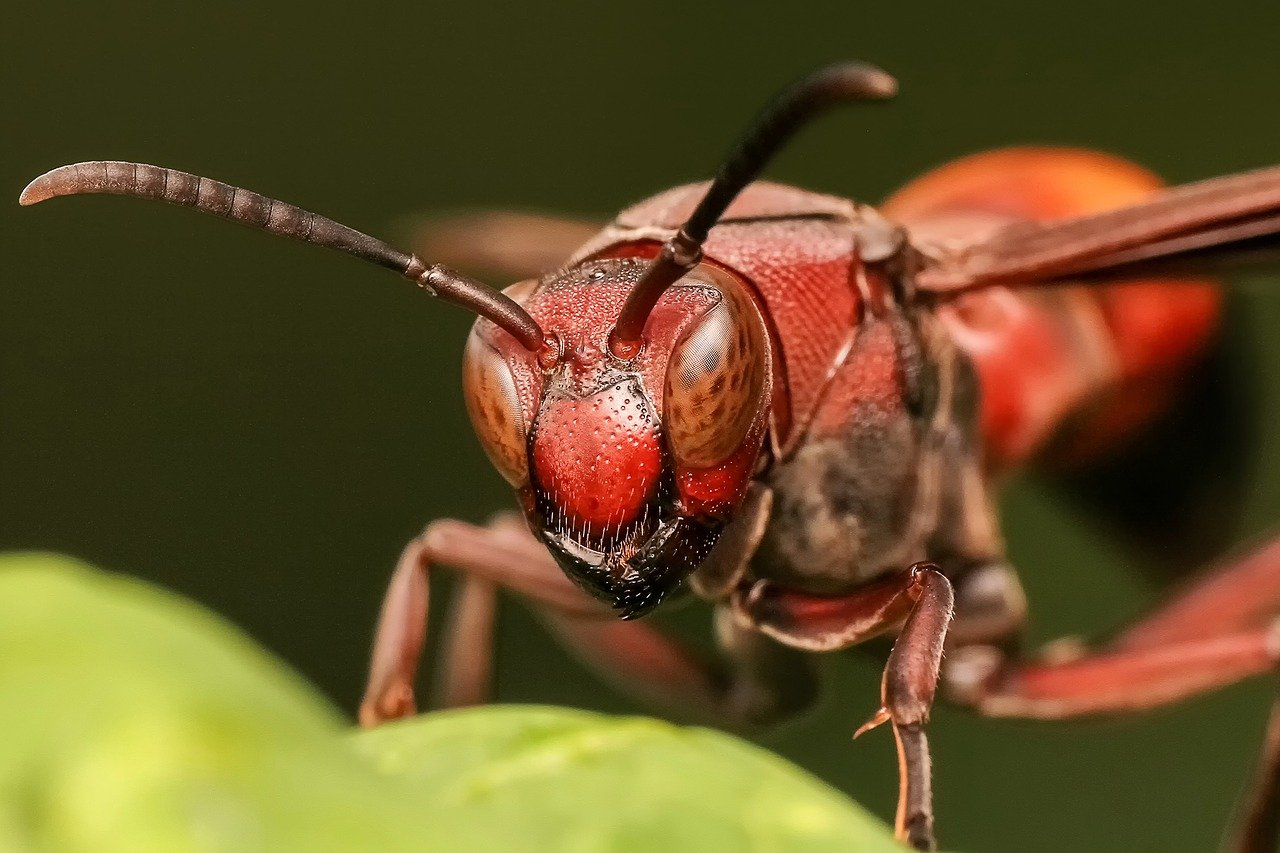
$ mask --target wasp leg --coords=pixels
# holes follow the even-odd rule
[[[1052,719],[1151,709],[1275,670],[1280,664],[1280,542],[1275,542],[1235,562],[1213,570],[1098,650],[1070,649],[1033,662],[1011,659],[993,646],[973,645],[951,650],[941,677],[948,698],[969,705],[988,716]],[[1280,723],[1274,711],[1257,777],[1258,785],[1244,814],[1246,823],[1239,839],[1241,851],[1274,849],[1277,821],[1277,777],[1280,773]]]
[[[1280,539],[1262,547],[1238,560],[1213,569],[1193,580],[1167,603],[1126,630],[1112,642],[1111,647],[1129,649],[1155,647],[1170,643],[1218,636],[1245,628],[1266,626],[1280,614]]]
[[[1280,629],[1269,627],[1242,631],[1215,638],[1190,641],[1157,648],[1065,655],[1040,661],[1005,661],[1002,652],[987,646],[964,647],[951,651],[943,679],[948,698],[972,706],[987,716],[1038,719],[1064,719],[1092,714],[1140,711],[1172,703],[1272,670],[1280,660]]]
[[[1025,623],[1027,612],[1027,604],[1021,583],[1014,568],[1001,561],[991,561],[948,572],[954,588],[955,602],[955,615],[947,634],[947,649],[977,644],[1008,645],[1016,642]]]
[[[918,850],[934,850],[930,757],[925,729],[936,689],[943,647],[953,612],[955,598],[950,581],[932,563],[917,563],[909,571],[873,581],[844,596],[822,596],[786,589],[761,580],[731,600],[738,620],[756,630],[794,647],[814,651],[831,651],[844,648],[901,627],[885,668],[882,683],[882,704],[873,717],[856,732],[855,737],[885,722],[892,722],[899,759],[900,789],[895,833]]]
[[[1141,710],[1167,704],[1271,670],[1280,660],[1280,544],[1275,542],[1242,559],[1212,571],[1098,650],[1076,649],[1067,654],[1058,653],[1039,661],[1007,660],[1003,652],[982,644],[956,648],[950,655],[942,678],[950,697],[990,715],[1056,719],[1090,714]]]
[[[943,688],[949,699],[971,705],[983,715],[1050,720],[1095,714],[1145,710],[1174,702],[1275,669],[1280,660],[1280,623],[1265,627],[1249,629],[1214,638],[1194,639],[1166,646],[1101,652],[1038,662],[1006,662],[1001,652],[991,646],[971,646],[950,651],[943,677]],[[1276,753],[1269,741],[1258,774],[1263,786],[1252,794],[1240,851],[1274,850]]]
[[[925,729],[936,692],[944,642],[954,609],[954,594],[950,581],[932,564],[918,564],[911,569],[911,585],[907,594],[915,601],[890,654],[882,679],[882,705],[873,718],[855,733],[855,737],[885,721],[892,723],[898,753],[900,772],[900,790],[895,825],[897,836],[918,850],[936,850],[933,827],[931,758]]]
[[[406,546],[399,559],[382,606],[372,652],[369,679],[360,711],[360,722],[367,726],[413,714],[417,710],[413,685],[425,640],[429,595],[428,570],[435,565],[445,565],[465,572],[452,620],[454,636],[446,642],[450,651],[445,670],[443,695],[461,697],[482,695],[487,690],[474,675],[488,671],[493,617],[491,602],[486,603],[483,587],[471,583],[505,586],[546,606],[601,617],[605,609],[590,601],[560,573],[548,574],[531,554],[511,521],[499,519],[487,529],[448,519],[434,522]]]
[[[489,701],[493,666],[493,645],[498,591],[492,581],[469,575],[459,579],[443,633],[444,645],[441,654],[441,672],[436,688],[436,705],[448,708],[478,705]]]
[[[817,695],[816,678],[808,658],[736,623],[726,610],[717,607],[715,622],[717,644],[725,654],[721,660],[695,654],[648,624],[616,620],[582,620],[543,610],[541,616],[570,652],[618,690],[649,705],[722,725],[753,726],[777,722],[806,709]]]
[[[572,253],[600,231],[603,224],[542,214],[505,211],[484,211],[429,219],[415,224],[411,249],[420,256],[466,270],[502,275],[512,280],[532,278],[561,267]]]
[[[730,657],[726,663],[707,661],[677,643],[647,622],[621,622],[603,605],[588,597],[567,579],[543,547],[516,520],[499,519],[486,528],[455,521],[436,521],[406,547],[391,581],[376,634],[369,681],[360,715],[362,724],[371,725],[415,713],[413,685],[424,641],[428,601],[428,568],[439,566],[461,570],[467,580],[513,590],[530,601],[541,618],[574,654],[608,680],[643,700],[715,720],[748,723],[763,722],[800,710],[816,693],[814,676],[805,657],[742,628],[723,616],[717,619],[717,638]],[[454,651],[445,667],[444,696],[474,697],[483,692],[474,673],[488,671],[492,611],[480,590],[470,592],[464,583],[454,623],[459,629],[447,642]]]

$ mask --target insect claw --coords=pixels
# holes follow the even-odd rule
[[[853,737],[855,739],[890,720],[891,716],[887,708],[882,705],[871,717],[854,732]]]
[[[362,728],[371,728],[383,723],[414,715],[417,711],[412,684],[400,682],[387,687],[379,694],[370,694],[361,705],[359,712],[359,722]]]

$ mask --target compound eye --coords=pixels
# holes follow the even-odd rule
[[[470,333],[464,354],[463,383],[466,406],[475,431],[487,456],[505,480],[516,489],[528,484],[527,428],[515,379],[508,364],[500,352],[482,338],[477,325]],[[535,281],[517,283],[502,291],[520,303],[524,302],[537,286]]]
[[[486,454],[502,476],[514,487],[518,488],[528,483],[528,470],[525,423],[514,378],[506,362],[494,348],[473,332],[468,340],[464,356],[463,386],[467,410],[476,433]]]
[[[687,330],[672,352],[667,371],[664,392],[664,420],[671,451],[683,468],[709,468],[721,463],[738,449],[767,403],[764,399],[767,366],[765,333],[756,307],[736,282],[728,281],[725,275],[706,272],[696,277],[720,292],[724,298]]]

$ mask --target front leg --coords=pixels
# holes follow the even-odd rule
[[[531,603],[541,618],[572,653],[619,689],[651,704],[723,723],[753,724],[777,719],[803,709],[816,694],[816,679],[804,655],[737,625],[718,613],[716,638],[725,654],[724,659],[709,659],[672,640],[647,620],[620,622],[605,606],[588,597],[565,577],[546,550],[514,516],[503,516],[484,528],[448,519],[435,522],[405,548],[388,589],[375,638],[368,685],[360,713],[361,724],[369,726],[415,713],[414,682],[425,639],[429,592],[428,574],[431,567],[448,567],[464,573],[446,639],[442,694],[451,704],[470,704],[483,699],[490,663],[494,588],[515,592]]]
[[[885,722],[892,723],[899,758],[900,790],[895,824],[897,835],[919,850],[935,850],[932,805],[932,779],[931,758],[925,729],[936,693],[944,642],[954,609],[954,593],[948,579],[933,564],[921,563],[912,567],[909,594],[914,604],[889,656],[882,680],[882,705],[872,718],[855,732],[856,737]]]
[[[560,573],[548,573],[531,557],[514,520],[500,516],[485,529],[450,520],[435,521],[405,547],[394,571],[380,613],[371,658],[369,678],[359,717],[365,727],[416,713],[414,683],[426,637],[426,623],[429,601],[429,566],[444,565],[465,571],[446,641],[447,652],[442,691],[447,701],[465,705],[483,699],[490,662],[493,612],[492,586],[501,585],[525,595],[540,604],[585,618],[605,618],[605,609],[587,598]]]
[[[936,691],[943,648],[955,607],[951,583],[934,563],[916,563],[909,571],[879,579],[843,596],[812,595],[758,582],[734,596],[735,609],[741,622],[793,646],[814,651],[830,651],[851,646],[901,626],[882,678],[882,705],[869,721],[857,730],[855,737],[885,722],[892,722],[898,754],[900,791],[895,828],[898,838],[919,850],[933,850],[936,846],[933,832],[931,762],[925,729]]]

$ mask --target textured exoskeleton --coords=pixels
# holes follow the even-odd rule
[[[445,704],[465,704],[486,698],[496,588],[519,592],[582,660],[642,698],[741,722],[768,721],[803,708],[815,692],[807,653],[840,649],[880,635],[894,636],[877,709],[858,733],[891,722],[901,773],[897,834],[920,850],[934,847],[927,722],[939,680],[949,697],[991,715],[1049,718],[1150,708],[1274,669],[1280,654],[1280,544],[1223,567],[1097,650],[1025,660],[1015,642],[1026,608],[1016,573],[1006,560],[991,495],[1001,472],[1036,459],[1081,460],[1117,442],[1163,411],[1216,329],[1221,294],[1213,283],[1193,277],[1209,262],[1258,257],[1280,234],[1280,167],[1166,190],[1149,173],[1116,157],[1065,149],[1011,149],[964,159],[916,180],[877,210],[852,201],[755,180],[767,161],[808,119],[841,102],[889,97],[895,82],[870,65],[844,64],[822,70],[783,92],[754,125],[713,182],[672,189],[626,210],[603,229],[507,214],[434,229],[430,252],[507,268],[524,279],[502,293],[315,214],[215,181],[143,164],[98,161],[55,169],[26,188],[23,204],[83,191],[135,195],[177,203],[353,254],[398,271],[429,293],[478,313],[465,356],[464,397],[481,445],[515,492],[523,517],[501,516],[486,527],[439,520],[406,547],[384,602],[361,719],[368,724],[411,713],[428,601],[428,567],[441,564],[463,572],[442,658]],[[684,585],[710,603],[723,661],[710,664],[639,619]],[[1280,721],[1267,741],[1259,788],[1238,849],[1264,850],[1275,807]],[[540,270],[547,256],[568,258],[555,272]],[[468,255],[466,234],[488,241]]]

